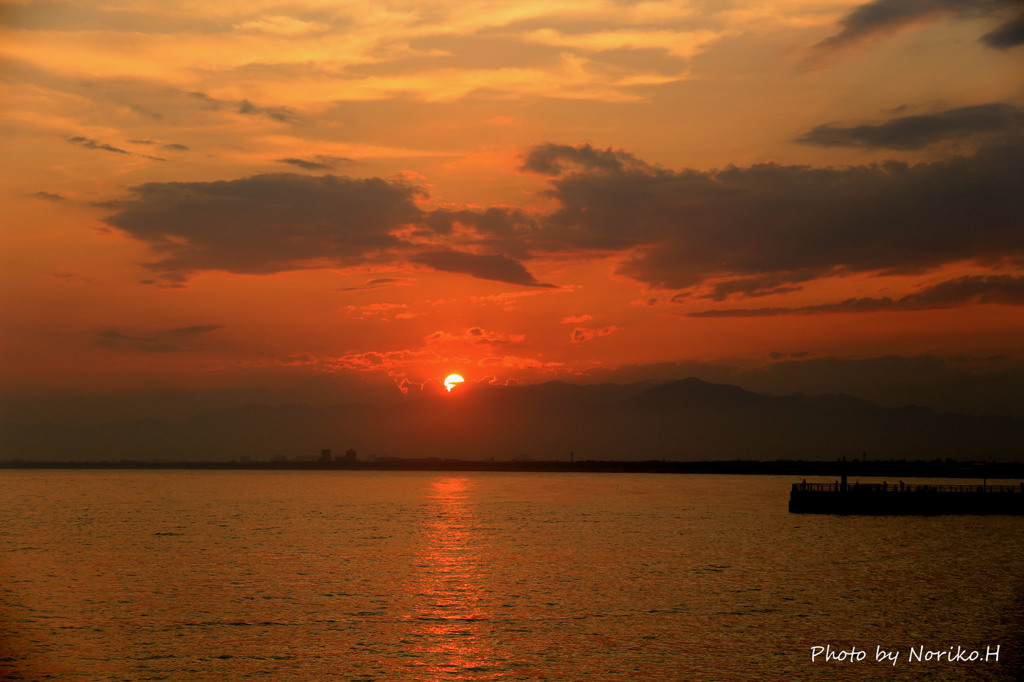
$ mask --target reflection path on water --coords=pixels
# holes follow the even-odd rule
[[[458,679],[492,679],[501,677],[491,645],[490,631],[492,614],[489,610],[481,573],[482,559],[479,552],[479,531],[476,527],[470,495],[475,484],[465,477],[448,477],[431,482],[428,513],[423,531],[424,545],[415,558],[417,581],[410,589],[415,590],[414,611],[406,616],[411,624],[410,645],[416,673],[434,678],[440,676]]]

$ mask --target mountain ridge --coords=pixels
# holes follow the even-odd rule
[[[299,403],[219,407],[184,418],[116,421],[86,426],[7,423],[0,428],[0,459],[50,460],[151,459],[314,458],[323,447],[340,452],[352,447],[366,456],[562,459],[570,456],[616,460],[813,459],[860,456],[865,452],[875,459],[931,459],[935,457],[1003,461],[1019,460],[1024,439],[1024,420],[1008,417],[942,413],[916,405],[892,408],[842,394],[776,396],[691,378],[661,383],[576,385],[563,382],[510,386],[464,385],[452,392],[414,396],[397,403],[379,406],[355,403],[327,407]]]

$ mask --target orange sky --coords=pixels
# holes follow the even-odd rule
[[[2,377],[8,393],[198,390],[294,385],[313,378],[387,386],[417,385],[457,371],[471,381],[520,382],[654,379],[664,367],[759,371],[781,361],[934,356],[955,364],[987,362],[1018,374],[1024,361],[1024,228],[1021,223],[1024,98],[1019,4],[923,2],[900,14],[897,1],[851,2],[384,2],[194,2],[17,0],[0,5],[0,134],[2,138]]]

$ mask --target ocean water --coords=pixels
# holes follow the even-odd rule
[[[877,518],[787,514],[789,477],[615,474],[286,471],[46,471],[0,471],[0,678],[7,680],[563,680],[1018,679],[1024,667],[1024,518],[968,516]],[[911,652],[958,651],[998,652],[998,661],[910,660]],[[863,660],[811,659],[815,646],[835,652],[864,651]],[[900,654],[895,663],[875,660],[879,649]]]

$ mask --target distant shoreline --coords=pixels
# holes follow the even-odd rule
[[[522,460],[508,461],[425,458],[380,458],[375,461],[334,461],[312,460],[256,461],[181,461],[177,462],[132,460],[75,462],[71,461],[0,461],[0,469],[57,469],[72,470],[95,469],[194,470],[223,470],[378,471],[541,472],[591,473],[646,473],[835,476],[919,477],[995,479],[1024,478],[1024,462],[956,462],[951,460],[915,461],[807,461],[795,460],[667,461],[657,460],[635,461],[593,460]]]

